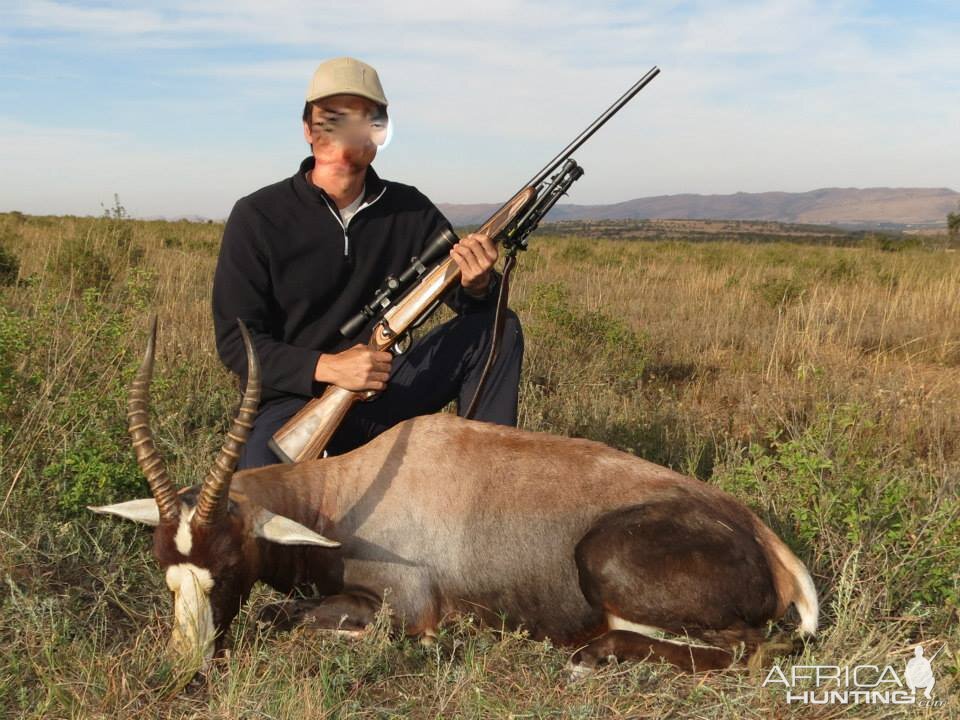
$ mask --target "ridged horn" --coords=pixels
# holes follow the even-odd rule
[[[176,490],[168,475],[162,458],[155,445],[149,422],[149,391],[153,370],[157,328],[157,317],[155,313],[151,318],[148,343],[144,357],[130,388],[128,402],[128,431],[131,437],[138,464],[145,476],[158,507],[161,522],[176,522],[179,515],[179,503]]]
[[[230,483],[240,452],[250,433],[260,400],[260,370],[255,348],[245,324],[238,320],[246,351],[248,372],[246,386],[240,408],[228,432],[222,448],[204,481],[193,522],[199,526],[215,524],[226,516]]]

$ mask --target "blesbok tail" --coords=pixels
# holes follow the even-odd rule
[[[799,633],[805,636],[813,636],[817,633],[819,606],[816,591],[812,578],[807,568],[775,533],[771,530],[758,518],[754,517],[757,538],[763,550],[771,570],[778,599],[778,617],[783,615],[791,603],[796,607],[800,618]]]

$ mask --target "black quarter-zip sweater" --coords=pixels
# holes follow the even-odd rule
[[[291,395],[316,396],[324,387],[313,380],[319,354],[338,352],[369,338],[372,322],[359,337],[347,340],[339,334],[339,327],[370,301],[387,276],[402,273],[428,240],[450,224],[432,202],[414,187],[380,179],[371,166],[366,173],[364,203],[344,228],[334,201],[325,192],[308,181],[305,175],[315,163],[309,156],[292,177],[263,188],[237,201],[226,223],[213,283],[213,316],[218,352],[225,365],[246,380],[246,358],[236,319],[241,318],[249,327],[262,368],[263,401]],[[458,312],[489,305],[495,293],[489,292],[484,300],[475,300],[458,288],[447,301]]]

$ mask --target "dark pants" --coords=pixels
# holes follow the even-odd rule
[[[328,445],[327,452],[332,455],[345,453],[367,442],[392,426],[408,418],[438,412],[455,398],[460,416],[466,412],[475,392],[490,348],[493,316],[492,311],[462,314],[436,328],[414,344],[407,352],[394,358],[388,388],[372,401],[355,404]],[[507,309],[499,352],[474,415],[474,419],[506,425],[516,426],[519,381],[523,352],[523,338],[518,316]],[[278,463],[279,459],[267,446],[268,439],[307,402],[299,396],[272,400],[261,406],[252,430],[239,459],[238,468],[243,469]]]

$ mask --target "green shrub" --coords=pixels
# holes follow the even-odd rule
[[[859,268],[850,260],[845,257],[840,257],[829,264],[825,267],[820,268],[818,273],[819,277],[828,282],[837,283],[851,282],[857,278],[859,274]]]
[[[114,285],[129,269],[137,266],[144,256],[144,249],[134,242],[134,221],[128,217],[122,205],[115,199],[115,208],[105,209],[103,217],[79,222],[73,230],[73,234],[62,242],[54,258],[52,269],[61,282],[70,286],[77,295],[91,289],[103,294],[112,289]]]
[[[593,247],[583,240],[573,240],[565,245],[558,255],[561,259],[577,264],[589,262],[594,259],[595,255]]]
[[[536,338],[536,342],[548,343],[559,357],[576,358],[576,365],[590,363],[603,372],[607,380],[631,385],[640,380],[647,362],[646,338],[634,331],[621,319],[600,311],[580,309],[571,302],[569,292],[561,282],[537,284],[532,288],[529,301],[533,319],[529,332]]]
[[[9,286],[14,285],[18,277],[20,265],[19,259],[13,251],[7,247],[6,238],[0,238],[0,286]]]
[[[769,306],[775,308],[786,306],[802,298],[806,292],[806,286],[794,275],[790,278],[768,278],[755,285],[755,290],[761,299]]]
[[[135,497],[145,488],[129,449],[124,412],[126,385],[138,353],[128,356],[123,344],[132,331],[128,317],[117,306],[135,307],[143,303],[142,295],[151,286],[148,273],[131,273],[126,286],[108,300],[97,288],[87,288],[77,297],[58,292],[17,310],[0,309],[0,460],[17,468],[22,477],[13,503],[52,505],[67,517],[83,511],[85,505]]]
[[[805,559],[861,553],[865,571],[881,578],[888,594],[891,612],[903,612],[918,602],[935,608],[956,607],[960,599],[954,570],[960,563],[960,519],[951,503],[936,501],[939,493],[928,485],[934,480],[921,470],[898,467],[882,449],[882,433],[868,411],[858,405],[843,405],[832,410],[820,406],[809,425],[785,438],[783,432],[770,433],[767,445],[751,444],[739,462],[714,476],[717,483],[740,498],[772,497],[785,510],[782,516],[791,518],[780,533]]]
[[[861,247],[873,249],[888,252],[897,252],[909,249],[919,248],[923,246],[922,240],[916,236],[893,235],[885,233],[866,233],[861,239],[859,243]]]
[[[17,370],[17,361],[28,351],[30,335],[27,324],[20,316],[4,307],[0,307],[0,438],[10,431],[16,419],[11,411],[20,390],[20,376]]]
[[[84,238],[76,237],[64,241],[55,260],[55,270],[62,280],[72,285],[76,293],[81,293],[88,288],[103,292],[110,288],[114,278],[113,264],[107,256],[90,246]]]
[[[87,505],[97,505],[149,496],[149,490],[137,464],[125,445],[110,441],[104,446],[100,444],[108,439],[88,435],[81,439],[58,460],[48,465],[42,475],[55,483],[58,508],[66,516],[82,515]],[[123,452],[118,455],[117,448],[123,448]]]
[[[952,212],[948,214],[947,219],[948,234],[950,239],[954,241],[960,238],[960,211],[956,212]]]

